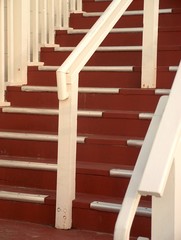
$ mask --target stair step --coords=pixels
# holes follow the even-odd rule
[[[79,93],[111,93],[111,94],[115,93],[119,93],[120,88],[87,88],[89,87],[85,88],[81,87],[83,88],[79,88]],[[31,92],[57,92],[57,87],[53,87],[39,86],[25,86],[21,87],[22,91]]]
[[[54,208],[55,200],[55,193],[54,191],[43,189],[45,190],[38,189],[28,188],[13,186],[0,185],[0,204],[1,210],[0,217],[13,220],[24,221],[52,225],[54,224],[55,213],[55,206]]]
[[[118,46],[122,46],[122,50],[124,50],[123,46],[124,47],[132,46],[131,47],[137,46],[141,46],[142,44],[142,37],[143,29],[144,28],[141,27],[137,28],[113,28],[112,30],[100,45],[102,47],[112,46],[113,47]],[[78,45],[78,44],[88,32],[90,30],[88,29],[68,29],[67,31],[63,30],[57,30],[56,35],[56,40],[55,38],[56,43],[60,45],[62,47],[72,47],[72,51],[74,47]],[[178,26],[174,27],[169,27],[163,26],[165,27],[159,27],[158,32],[158,48],[162,47],[163,46],[179,46],[180,44],[179,40],[181,36],[181,27]]]
[[[120,164],[110,164],[94,162],[85,162],[77,161],[77,173],[84,173],[86,172],[90,174],[96,174],[96,173],[104,175],[108,175],[118,177],[130,177],[132,173],[132,171],[129,166],[120,166]],[[40,159],[34,159],[34,161],[31,160],[33,159],[28,159],[24,158],[20,160],[15,160],[18,158],[13,157],[10,159],[0,158],[0,167],[7,168],[29,169],[34,170],[40,170],[45,171],[43,170],[54,171],[52,172],[57,171],[57,165],[56,163],[52,163],[46,162],[43,160],[44,162],[36,162]]]
[[[104,66],[111,66],[120,65],[124,66],[135,65],[141,66],[142,48],[143,47],[137,46],[103,46],[98,48],[88,61],[86,65],[91,66],[99,65],[100,64]],[[57,48],[42,48],[40,59],[46,65],[54,65],[60,66],[70,54],[74,47],[61,47]],[[158,51],[158,65],[164,66],[169,64],[174,65],[180,64],[179,63],[181,55],[181,49],[180,45],[176,46],[170,46],[159,46]]]
[[[100,135],[94,136],[96,135],[87,135],[83,136],[77,136],[77,143],[84,143],[111,144],[115,144],[133,146],[138,146],[138,147],[142,146],[143,142],[143,140],[137,139],[130,139],[125,137]],[[54,134],[45,134],[31,133],[27,133],[21,132],[23,133],[15,132],[9,132],[1,131],[0,134],[0,138],[5,139],[25,140],[36,141],[57,142],[58,138],[58,136]]]
[[[112,71],[110,72],[132,72],[134,68],[132,67],[134,66],[86,66],[84,67],[83,67],[82,71],[94,71],[98,72],[103,71],[108,72]],[[40,66],[37,68],[41,71],[54,71],[58,70],[59,66]]]
[[[83,228],[89,230],[106,232],[111,233],[114,231],[115,224],[117,217],[119,209],[120,210],[122,199],[118,198],[112,198],[105,196],[100,195],[82,194],[78,193],[75,200],[73,203],[73,227],[78,228],[82,227]],[[151,219],[149,211],[150,207],[150,203],[142,200],[139,207],[142,207],[143,213],[142,211],[140,212],[144,215],[140,215],[136,214],[133,226],[131,232],[131,236],[143,236],[147,237],[150,236],[150,229],[149,227],[151,223]],[[90,206],[92,202],[110,203],[114,203],[118,207],[117,211],[107,210],[108,209],[103,210],[99,210],[91,208]],[[144,227],[140,228],[140,222],[144,223]],[[86,216],[88,216],[89,214],[89,217],[85,223],[85,220]],[[147,210],[148,208],[148,212],[147,212],[143,210]],[[94,200],[97,199],[97,201]]]
[[[121,204],[112,203],[106,202],[95,201],[90,204],[90,208],[93,209],[101,211],[118,212],[119,212],[122,206]],[[138,207],[137,210],[136,214],[140,216],[144,216],[149,217],[151,216],[151,210],[150,208],[142,207]]]
[[[134,10],[130,11],[127,11],[122,15],[126,16],[139,15],[143,15],[144,11],[142,10]],[[82,14],[84,15],[82,16],[87,17],[99,17],[101,16],[103,12],[86,12]],[[172,13],[172,9],[170,8],[168,9],[160,9],[159,12],[160,14],[171,13]]]
[[[47,115],[58,115],[59,112],[58,109],[50,109],[36,108],[32,108],[14,107],[5,107],[1,110],[5,113],[12,113],[29,114]],[[78,116],[91,117],[102,117],[103,113],[102,111],[98,111],[86,110],[88,111],[82,110],[78,110]]]
[[[130,91],[130,95],[132,93],[144,93],[144,89],[136,89],[118,88],[102,88],[94,87],[96,88],[86,87],[80,87],[79,89],[79,93],[112,93],[110,94],[122,92],[129,93]],[[22,91],[33,92],[57,92],[57,87],[45,86],[30,86],[26,85],[28,86],[23,86],[21,87]],[[170,89],[154,89],[156,90],[150,89],[150,92],[152,92],[156,95],[169,95],[170,93]],[[145,91],[148,91],[146,88]]]
[[[76,28],[83,29],[92,27],[99,17],[101,16],[102,12],[95,12],[90,13],[78,14],[71,14],[70,17],[70,25],[72,28]],[[116,24],[115,26],[116,28],[125,27],[142,27],[143,25],[143,17],[142,10],[140,11],[129,11],[124,15],[122,17]],[[179,24],[180,12],[178,8],[177,7],[176,12],[174,8],[168,8],[164,9],[160,9],[160,17],[159,26],[177,26],[181,25]]]
[[[99,48],[95,51],[102,52],[106,52],[104,51],[110,52],[108,51],[112,52],[116,52],[115,51],[117,52],[122,51],[120,52],[125,51],[142,51],[142,46],[104,46],[100,47],[97,47]],[[55,52],[72,51],[76,48],[74,47],[56,47],[55,50]]]
[[[78,116],[83,117],[96,117],[115,118],[122,118],[120,117],[127,118],[133,118],[146,119],[150,119],[153,117],[153,113],[136,112],[130,111],[132,112],[126,111],[102,111],[84,110],[78,110]],[[48,115],[58,115],[58,109],[50,109],[36,108],[32,108],[14,107],[3,107],[2,110],[2,112],[7,113],[12,113],[29,114]]]
[[[128,28],[114,28],[109,32],[112,33],[121,33],[136,32],[142,32],[143,30],[143,28],[141,27],[137,27],[131,28],[132,27]],[[88,29],[70,29],[66,32],[69,34],[85,34],[90,30]]]
[[[77,129],[78,135],[86,134],[107,135],[114,135],[131,136],[144,137],[149,125],[150,121],[152,117],[152,113],[148,113],[133,111],[123,111],[101,110],[94,111],[92,110],[78,110],[78,120]],[[49,109],[17,107],[6,107],[2,109],[2,113],[0,119],[1,130],[9,129],[9,131],[28,131],[31,129],[32,132],[40,131],[42,132],[46,132],[50,134],[57,134],[58,130],[58,109]],[[17,124],[12,124],[15,120]]]
[[[141,139],[132,139],[128,137],[111,136],[97,135],[90,135],[86,137],[85,142],[86,143],[98,144],[113,145],[131,146],[137,147],[141,147],[143,143],[143,140]]]

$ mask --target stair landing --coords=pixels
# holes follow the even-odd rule
[[[15,221],[0,219],[0,239],[3,240],[31,240],[35,239],[40,240],[89,240],[112,240],[113,236],[109,234],[105,234],[88,231],[76,230],[58,230],[52,227],[43,225]]]

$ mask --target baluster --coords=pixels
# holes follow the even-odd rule
[[[48,42],[50,45],[54,45],[54,33],[55,29],[54,31],[55,23],[55,17],[54,4],[54,0],[48,0]]]
[[[31,32],[30,28],[31,29],[30,25],[31,13],[31,7],[30,0],[27,0],[27,10],[28,8],[27,15],[27,61],[29,65],[31,61]]]
[[[78,12],[82,12],[82,0],[77,0],[77,4],[76,11]]]
[[[13,16],[14,16],[13,11],[13,5],[14,1],[12,0],[7,0],[7,61],[8,71],[7,69],[8,84],[9,84],[13,83],[14,79],[14,33]]]
[[[30,1],[31,5],[31,18],[30,22],[31,36],[31,61],[33,64],[37,64],[39,61],[39,32],[38,25],[39,27],[39,22],[38,15],[39,17],[38,10],[39,12],[38,4],[38,0],[32,0]]]
[[[63,28],[68,28],[69,26],[69,0],[62,0],[62,6],[63,12],[62,10],[63,16]]]
[[[62,2],[59,0],[55,0],[55,25],[56,29],[61,29],[63,27],[62,14]]]
[[[13,32],[14,38],[14,74],[13,85],[19,85],[23,84],[27,82],[27,58],[28,60],[27,53],[27,48],[28,42],[27,44],[28,36],[28,31],[27,27],[28,23],[28,9],[29,5],[28,4],[28,0],[16,0],[16,5],[15,3],[13,7],[14,11],[13,25],[14,23],[14,34]]]
[[[0,67],[0,104],[1,106],[4,101],[4,97],[5,83],[5,59],[4,61],[5,55],[5,50],[4,52],[5,47],[5,43],[4,38],[5,38],[4,33],[5,33],[4,20],[4,10],[5,12],[4,5],[4,0],[0,0],[0,64],[1,62]]]
[[[70,12],[75,12],[76,8],[76,4],[75,0],[70,0],[69,6],[70,10]]]
[[[40,0],[40,6],[39,4],[40,8],[40,42],[44,47],[47,43],[47,34],[48,36],[47,27],[47,0]]]

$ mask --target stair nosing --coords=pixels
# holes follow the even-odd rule
[[[57,169],[57,164],[45,163],[35,162],[25,161],[9,160],[0,159],[0,167],[11,168],[17,168],[26,169],[41,170],[56,171]]]
[[[128,139],[127,141],[127,145],[130,146],[141,147],[143,145],[143,141],[145,140],[135,139]]]
[[[3,107],[2,110],[3,113],[7,113],[24,114],[31,114],[44,115],[57,116],[59,113],[58,109],[50,109],[25,107]],[[78,117],[104,117],[105,114],[107,119],[107,114],[110,114],[109,109],[108,111],[104,110],[78,110]],[[152,118],[154,114],[150,112],[135,112],[135,116],[139,118],[140,119],[152,119]],[[126,116],[129,112],[125,111]],[[132,112],[130,113],[132,114],[134,113]],[[124,113],[123,114],[124,116]]]
[[[121,88],[103,88],[87,87],[79,87],[78,91],[81,93],[119,93],[120,89]],[[21,89],[22,91],[29,92],[57,92],[57,87],[43,86],[22,86]]]
[[[91,201],[90,208],[92,209],[102,211],[113,212],[117,212],[115,213],[119,212],[122,206],[122,204],[113,203],[97,201],[93,201],[92,203]],[[138,207],[136,213],[136,215],[143,216],[145,216],[150,217],[151,215],[151,208],[145,207]]]
[[[129,11],[125,11],[123,15],[124,16],[140,15],[143,15],[144,11],[142,10],[133,10]],[[98,17],[102,15],[104,13],[102,12],[84,12],[83,15],[85,17]],[[159,14],[163,14],[172,13],[172,8],[167,8],[163,9],[159,9]]]
[[[142,51],[142,46],[100,46],[102,47],[98,47],[96,51],[97,52],[103,52],[107,51],[107,52],[111,51],[110,52],[120,51],[124,52],[122,51]],[[55,51],[59,52],[68,51],[72,51],[77,47],[57,47],[56,46]]]
[[[45,198],[49,196],[48,195],[36,194],[24,193],[20,192],[4,191],[0,190],[0,199],[7,200],[11,200],[12,202],[12,200],[16,201],[25,202],[38,203],[43,204],[45,202]]]
[[[82,71],[107,71],[105,72],[109,71],[120,72],[125,71],[132,72],[134,67],[132,66],[86,66],[84,67],[83,67]],[[56,71],[58,70],[60,66],[40,66],[37,68],[41,71]]]
[[[0,138],[5,139],[23,140],[38,141],[47,141],[54,142],[58,141],[58,136],[56,135],[50,134],[46,134],[30,133],[20,132],[22,133],[16,132],[12,132],[0,131]],[[84,143],[86,138],[87,137],[81,136],[77,136],[77,143]]]
[[[135,32],[142,32],[143,30],[143,28],[141,27],[135,27],[131,28],[132,27],[128,28],[114,28],[109,32],[112,33],[120,33]],[[85,34],[91,29],[70,29],[69,31],[68,29],[68,34]]]
[[[113,177],[121,177],[130,178],[132,176],[133,170],[121,169],[114,169],[114,168],[110,170],[110,176]]]
[[[3,107],[2,110],[5,113],[12,113],[29,114],[47,115],[57,115],[59,114],[59,110],[57,109],[53,109],[35,108],[13,107]],[[93,117],[102,117],[103,113],[103,111],[84,110],[83,110],[78,110],[78,116]]]

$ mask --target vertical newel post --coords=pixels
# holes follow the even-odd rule
[[[58,152],[58,161],[57,180],[56,216],[56,220],[55,227],[61,229],[70,229],[72,225],[72,202],[75,198],[75,185],[76,163],[76,156],[77,134],[77,115],[78,83],[78,75],[72,77],[67,84],[68,94],[69,92],[69,98],[59,102],[59,117]],[[63,78],[66,78],[66,74],[63,74]],[[57,77],[59,83],[59,74]],[[68,79],[64,79],[66,83]]]
[[[155,88],[156,86],[156,82],[157,62],[157,51],[158,31],[158,26],[159,6],[159,0],[154,0],[148,1],[150,0],[144,0],[144,6],[143,35],[143,41],[142,62],[142,72],[141,87],[144,88]]]
[[[181,189],[180,185],[181,179],[181,139],[180,139],[177,145],[176,151],[175,152],[171,170],[170,173],[164,192],[163,196],[161,198],[153,197],[152,202],[152,240],[180,240],[181,238],[181,229],[180,225],[181,221],[181,209],[180,205],[181,201]]]

